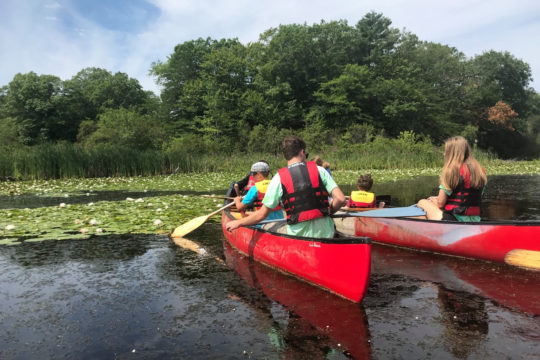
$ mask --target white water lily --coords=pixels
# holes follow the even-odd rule
[[[59,207],[62,208],[66,207],[66,204],[65,203],[61,203],[60,202]]]
[[[89,224],[93,226],[98,224],[98,221],[94,219],[91,219],[89,222]]]
[[[163,209],[160,208],[156,209],[156,212],[162,212],[162,210]]]
[[[153,222],[154,226],[158,226],[164,223],[159,219],[158,219]]]
[[[88,206],[93,206],[94,204],[95,203],[92,202],[88,203]]]
[[[134,199],[130,197],[128,197],[127,196],[126,201],[134,201]]]
[[[145,201],[141,198],[137,198],[139,199],[135,200],[136,203],[140,203]]]
[[[15,229],[15,226],[12,224],[10,224],[6,226],[5,229],[5,230],[10,231]]]
[[[98,228],[94,231],[97,233],[102,233],[103,231],[103,229],[99,228]]]

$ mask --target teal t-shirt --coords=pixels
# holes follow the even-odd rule
[[[287,234],[291,235],[318,238],[332,238],[334,235],[334,221],[328,216],[307,221],[291,225],[287,225]],[[272,179],[268,187],[267,191],[263,200],[263,204],[267,207],[271,209],[275,208],[279,203],[283,194],[280,177],[278,172]],[[329,194],[338,186],[333,179],[325,169],[318,166],[319,174],[326,189]],[[298,165],[302,163],[296,163],[289,166],[290,167]]]
[[[452,214],[459,222],[479,222],[481,221],[481,217],[479,216],[464,216],[460,215]],[[451,196],[452,192],[451,190],[448,190],[443,187],[443,185],[439,185],[439,188],[443,190],[448,196]],[[482,194],[484,190],[483,188],[482,192]]]
[[[253,204],[257,198],[257,190],[256,186],[252,186],[242,200],[242,203],[249,206]],[[266,218],[265,220],[277,220],[284,219],[283,211],[280,209],[281,210],[271,211],[270,213]]]

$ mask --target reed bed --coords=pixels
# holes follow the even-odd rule
[[[140,150],[112,145],[105,145],[87,149],[76,144],[66,143],[45,144],[8,150],[0,148],[0,179],[35,180],[70,178],[83,178],[148,176],[180,173],[229,171],[233,169],[244,169],[247,173],[252,163],[262,159],[268,161],[272,169],[277,169],[287,164],[281,155],[262,153],[222,153],[214,154],[194,153],[187,149],[169,151],[163,150]],[[369,170],[441,168],[443,164],[443,151],[441,147],[435,146],[428,142],[408,142],[401,139],[389,139],[379,138],[374,141],[366,143],[341,146],[329,146],[316,152],[308,143],[308,151],[311,157],[319,155],[331,164],[331,170],[347,170],[358,171]],[[490,153],[475,150],[475,155],[482,164],[486,165],[502,161]]]

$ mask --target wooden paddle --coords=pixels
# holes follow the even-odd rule
[[[182,248],[190,250],[200,255],[208,255],[208,252],[202,247],[197,243],[188,239],[182,238],[173,238],[174,243]],[[213,256],[215,260],[221,263],[221,264],[225,264],[223,260],[216,256]]]
[[[182,238],[187,234],[201,226],[205,222],[212,216],[218,213],[235,204],[234,202],[231,202],[219,209],[213,212],[208,215],[202,216],[195,218],[180,226],[175,229],[174,230],[171,235],[171,238]]]
[[[520,249],[516,249],[507,253],[505,257],[504,261],[508,264],[534,270],[540,270],[540,251],[528,250]]]

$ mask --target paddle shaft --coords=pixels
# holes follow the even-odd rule
[[[236,203],[233,202],[231,202],[226,205],[215,211],[208,215],[207,214],[207,218],[209,218],[214,215],[224,210],[229,207],[230,207]]]
[[[213,212],[208,215],[197,217],[178,227],[170,234],[171,238],[180,238],[184,236],[194,230],[200,226],[205,222],[212,216],[235,204],[234,202],[231,202],[226,205]]]

